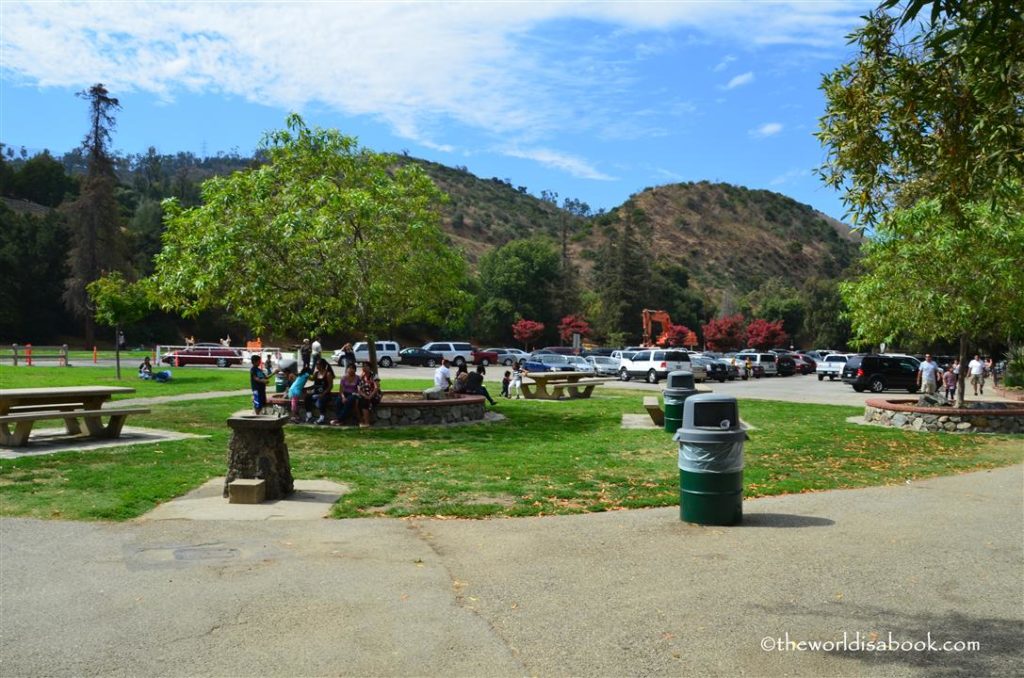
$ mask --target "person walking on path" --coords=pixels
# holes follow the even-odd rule
[[[926,354],[925,359],[919,366],[917,377],[917,384],[924,394],[933,395],[937,392],[938,377],[940,370],[939,366],[933,361],[931,354]]]
[[[985,376],[984,372],[985,368],[984,362],[980,360],[979,354],[975,354],[974,359],[969,362],[968,367],[970,380],[975,396],[983,395],[984,384]]]

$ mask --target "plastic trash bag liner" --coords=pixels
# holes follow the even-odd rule
[[[681,470],[698,473],[729,473],[741,471],[744,467],[743,451],[744,442],[740,440],[716,443],[710,442],[694,443],[680,442],[678,457],[678,466]]]

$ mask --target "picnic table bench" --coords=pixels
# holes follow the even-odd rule
[[[117,438],[120,434],[125,420],[129,415],[150,413],[148,409],[125,407],[103,408],[103,404],[116,394],[131,393],[136,389],[125,387],[86,386],[18,389],[0,389],[0,446],[19,447],[27,445],[35,421],[63,419],[68,435],[81,435],[83,430],[78,420],[83,420],[88,436],[99,438]],[[103,417],[108,417],[108,424],[103,424]]]
[[[534,383],[523,382],[522,391],[525,398],[530,399],[557,400],[565,398],[572,399],[589,398],[595,387],[605,383],[604,379],[591,378],[590,373],[582,372],[531,372],[524,375]]]

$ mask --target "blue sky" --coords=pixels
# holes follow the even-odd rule
[[[252,153],[265,130],[281,127],[288,111],[299,111],[310,124],[337,128],[379,151],[401,151],[528,187],[534,195],[546,190],[585,201],[595,209],[613,207],[647,186],[706,179],[782,192],[838,218],[845,212],[835,192],[822,186],[812,171],[825,157],[813,133],[823,109],[820,78],[852,56],[845,37],[874,2],[497,2],[115,3],[5,2],[0,7],[0,142],[61,153],[79,144],[87,126],[86,104],[73,93],[100,81],[122,102],[113,147],[126,152],[227,152]]]

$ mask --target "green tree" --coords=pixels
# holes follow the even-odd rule
[[[812,278],[806,282],[801,291],[806,311],[803,320],[803,326],[800,334],[805,342],[817,348],[826,348],[841,349],[846,347],[850,336],[851,330],[846,307],[839,292],[838,281],[818,278]]]
[[[558,317],[553,292],[558,287],[560,279],[560,259],[554,243],[543,237],[512,241],[483,255],[479,262],[480,306],[476,317],[480,334],[496,341],[510,339],[511,323],[518,318],[532,318],[550,328],[556,327]]]
[[[86,345],[94,342],[93,312],[86,289],[89,283],[99,278],[102,273],[123,269],[123,241],[118,203],[115,196],[116,180],[113,160],[109,150],[110,134],[115,125],[114,111],[120,108],[118,100],[111,97],[103,84],[96,84],[87,91],[79,92],[79,96],[88,100],[90,107],[90,128],[82,144],[88,158],[88,171],[77,199],[63,206],[69,227],[71,245],[68,258],[68,272],[63,299],[67,308],[75,315],[85,320]]]
[[[465,257],[451,246],[440,230],[439,206],[445,197],[420,168],[358,146],[357,141],[334,130],[307,127],[299,116],[292,114],[285,129],[269,133],[261,146],[267,162],[255,168],[208,180],[202,184],[203,205],[185,209],[174,198],[164,202],[166,229],[154,276],[163,306],[191,316],[207,308],[222,308],[260,334],[268,328],[280,333],[363,332],[370,343],[386,328],[413,321],[444,322],[463,311],[468,300],[461,288],[466,275]]]
[[[1020,4],[1001,0],[915,0],[904,3],[888,0],[850,37],[859,52],[855,59],[824,77],[822,85],[827,103],[817,136],[828,149],[827,162],[818,170],[827,184],[843,191],[843,199],[858,224],[877,225],[890,209],[913,206],[921,198],[938,198],[943,212],[964,227],[963,206],[1011,190],[1007,179],[1024,176],[1024,125],[1021,103],[1024,98],[1024,27]],[[924,6],[932,5],[930,20],[920,25],[913,21]],[[898,16],[886,11],[902,5],[905,10]]]
[[[644,240],[649,231],[649,219],[643,210],[628,203],[623,206],[619,225],[609,224],[605,227],[605,239],[599,250],[593,271],[594,283],[601,300],[599,308],[595,309],[594,321],[600,334],[606,336],[618,332],[624,332],[634,340],[638,340],[641,333],[641,312],[651,298],[653,291],[651,269],[652,256]]]
[[[151,284],[148,280],[134,283],[130,282],[119,272],[114,272],[89,283],[87,290],[94,309],[97,322],[114,328],[116,377],[121,379],[120,344],[119,337],[122,329],[142,319],[152,307],[151,298]]]
[[[10,179],[10,185],[5,187],[5,194],[24,199],[49,207],[58,207],[68,194],[74,196],[78,187],[74,179],[65,173],[63,165],[50,155],[49,151],[44,151],[29,159],[16,169]]]
[[[905,335],[927,342],[943,339],[959,339],[961,356],[966,355],[970,347],[985,339],[1012,340],[1024,337],[1024,294],[1024,209],[998,211],[988,202],[966,204],[962,211],[969,227],[962,229],[954,218],[944,212],[940,201],[934,198],[893,214],[879,229],[867,246],[861,278],[840,285],[857,339],[879,344]],[[965,369],[961,371],[958,401],[962,404]],[[956,256],[967,251],[971,256]]]

